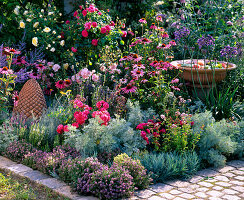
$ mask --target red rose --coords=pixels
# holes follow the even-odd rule
[[[57,132],[60,134],[62,134],[64,131],[64,127],[61,123],[57,128]]]

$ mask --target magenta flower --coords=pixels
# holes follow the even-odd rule
[[[91,29],[92,22],[86,22],[84,25],[85,29]]]
[[[77,17],[78,13],[78,11],[75,11],[73,15],[75,17]]]
[[[143,59],[142,58],[142,57],[136,54],[130,54],[128,57],[128,59],[133,61],[138,62]]]
[[[145,18],[141,18],[139,21],[140,23],[144,24],[148,23],[147,22]]]
[[[77,49],[73,47],[71,47],[72,52],[76,53],[77,51]]]
[[[174,78],[171,82],[172,84],[180,82],[179,81],[179,79],[177,77],[175,80]]]
[[[62,89],[65,88],[65,82],[62,80],[60,80],[56,82],[55,85],[58,89]]]
[[[85,10],[83,10],[82,13],[84,17],[87,15],[87,11]]]
[[[82,31],[82,36],[84,37],[88,37],[88,33],[86,29]]]
[[[70,24],[70,21],[68,20],[64,23],[69,24]]]
[[[132,77],[142,77],[144,74],[143,70],[141,70],[136,68],[132,71],[131,72]]]
[[[93,46],[97,46],[98,44],[98,40],[97,39],[93,39],[91,43],[92,43]]]
[[[97,22],[92,22],[92,27],[95,28],[97,27]]]
[[[99,80],[99,76],[95,74],[92,75],[92,79],[95,83],[96,82]]]
[[[129,93],[135,93],[137,89],[137,88],[135,85],[134,87],[132,83],[129,83],[126,87],[121,89],[124,93],[128,94]]]
[[[29,75],[30,78],[35,79],[40,79],[41,77],[38,73],[34,72],[35,73],[31,72]]]
[[[126,31],[122,31],[122,37],[126,37],[127,36],[127,32]]]

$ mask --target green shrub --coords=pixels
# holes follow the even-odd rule
[[[126,154],[124,153],[125,154],[121,154],[115,157],[114,160],[113,165],[123,167],[129,171],[131,176],[133,177],[133,181],[135,185],[138,189],[143,189],[147,188],[150,184],[152,180],[148,174],[146,173],[146,169],[142,165],[140,161],[141,160],[133,159]]]
[[[181,178],[186,178],[194,174],[198,169],[200,165],[200,162],[198,157],[196,153],[194,152],[179,154],[175,152],[169,153],[155,153],[151,152],[153,153],[147,153],[143,155],[139,155],[135,156],[140,160],[142,164],[148,171],[153,173],[152,177],[155,182],[160,182],[164,181],[168,179]]]

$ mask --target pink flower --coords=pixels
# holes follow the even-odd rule
[[[69,24],[70,24],[70,21],[68,20],[64,23]]]
[[[152,25],[151,24],[150,29],[157,29],[157,27],[153,22]]]
[[[83,8],[82,4],[81,6],[80,4],[79,9],[82,10]]]
[[[109,104],[106,102],[102,100],[102,101],[97,102],[96,107],[100,110],[102,109],[105,110],[103,109],[107,110],[109,108]]]
[[[106,27],[101,27],[101,30],[100,30],[102,34],[105,34],[107,31]]]
[[[121,88],[122,91],[127,94],[130,93],[135,93],[137,89],[137,87],[133,86],[130,82],[125,88]]]
[[[74,105],[73,107],[75,108],[79,107],[77,108],[82,108],[84,105],[80,100],[76,99],[75,98]]]
[[[65,125],[63,129],[65,133],[66,132],[69,132],[68,125]]]
[[[171,82],[172,84],[180,82],[179,81],[179,79],[177,77],[175,80],[174,78]]]
[[[111,21],[110,24],[110,26],[115,26],[115,25],[114,21]]]
[[[92,27],[95,28],[97,27],[97,22],[92,22]]]
[[[65,87],[67,87],[71,86],[72,82],[70,79],[66,79],[64,82]]]
[[[79,125],[83,125],[88,118],[88,117],[89,111],[87,115],[87,112],[83,111],[84,112],[78,111],[77,110],[74,114],[74,117],[76,121]]]
[[[127,32],[126,31],[122,31],[122,37],[126,37],[127,36]]]
[[[193,121],[189,124],[191,124],[192,127],[194,125],[194,121]]]
[[[57,128],[56,132],[57,130],[57,133],[62,134],[64,131],[64,127],[61,123]]]
[[[96,82],[99,80],[99,76],[95,74],[92,75],[92,79],[95,83]]]
[[[145,123],[140,123],[142,124],[137,125],[136,129],[143,130],[143,129],[145,125]],[[147,123],[146,124],[147,126]]]
[[[102,15],[102,13],[100,12],[98,12],[98,15]]]
[[[30,74],[29,72],[29,77],[35,79],[40,79],[41,78],[40,74],[39,74],[35,72],[31,72]],[[0,73],[2,73],[1,70],[0,68]]]
[[[71,125],[74,127],[79,128],[79,124],[76,122]]]
[[[75,11],[73,15],[75,17],[77,17],[78,13],[78,11]]]
[[[88,9],[87,10],[92,13],[96,11],[95,7],[93,6],[95,5],[90,5]]]
[[[87,11],[85,10],[83,10],[82,13],[84,17],[87,15]]]
[[[72,52],[76,53],[77,51],[77,49],[73,47],[71,47]]]
[[[82,33],[83,38],[84,37],[88,37],[88,33],[87,30],[83,30]]]
[[[97,39],[93,39],[91,43],[93,44],[91,45],[97,46],[98,44],[98,40]]]
[[[131,72],[132,77],[142,77],[144,74],[143,70],[141,70],[136,68],[132,71]]]
[[[78,73],[83,79],[87,79],[91,76],[91,72],[86,68],[83,69]]]
[[[85,29],[91,29],[91,27],[92,23],[90,22],[86,22],[84,25]]]
[[[138,21],[141,23],[146,24],[147,22],[145,18],[143,18]]]
[[[162,21],[162,17],[161,16],[157,16],[156,19],[158,21]]]
[[[54,72],[56,72],[61,68],[58,64],[54,64],[56,65],[53,65],[52,70],[53,68]]]
[[[56,82],[55,85],[58,89],[62,89],[65,88],[65,82],[62,80],[60,80]]]

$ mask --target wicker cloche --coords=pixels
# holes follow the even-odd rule
[[[29,79],[24,85],[19,94],[19,100],[17,106],[14,107],[13,112],[14,114],[18,114],[25,118],[26,119],[31,118],[34,116],[36,118],[40,118],[44,110],[47,108],[45,99],[41,88],[37,81],[34,79]]]

